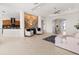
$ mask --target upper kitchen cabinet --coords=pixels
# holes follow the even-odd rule
[[[3,29],[19,29],[20,27],[20,20],[15,18],[10,18],[12,19],[7,19],[3,20]]]

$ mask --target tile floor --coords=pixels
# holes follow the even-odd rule
[[[35,35],[31,37],[22,37],[24,38],[20,37],[14,37],[16,38],[12,37],[4,37],[2,38],[1,36],[0,41],[0,55],[11,55],[9,54],[14,55],[18,55],[16,54],[21,55],[74,55],[74,53],[70,52],[60,48],[56,47],[54,44],[44,40],[42,39],[44,38],[51,35],[52,34],[44,34],[42,35]]]

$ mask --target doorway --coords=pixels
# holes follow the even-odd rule
[[[64,31],[65,27],[65,19],[55,19],[55,34],[60,34]]]

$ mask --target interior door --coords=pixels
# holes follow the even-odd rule
[[[62,19],[56,19],[55,22],[55,33],[58,34],[62,33],[63,32],[65,23],[63,22],[66,20]]]

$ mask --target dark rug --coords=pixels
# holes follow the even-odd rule
[[[56,35],[52,35],[43,39],[44,40],[54,43],[55,43],[55,39]]]

